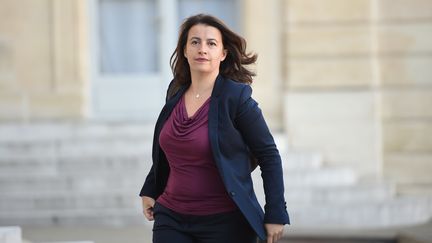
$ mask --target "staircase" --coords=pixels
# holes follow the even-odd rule
[[[350,229],[369,229],[418,224],[426,222],[432,218],[432,197],[404,196],[397,195],[393,185],[380,181],[363,180],[357,177],[356,173],[349,168],[332,168],[324,166],[320,153],[290,151],[284,141],[283,134],[274,136],[282,156],[284,171],[285,193],[289,213],[294,226],[300,228],[333,229],[345,230]],[[260,181],[260,173],[258,169],[254,173],[255,188],[260,196],[259,200],[264,203],[262,188]]]
[[[138,194],[151,164],[151,149],[153,125],[128,123],[129,124],[81,123],[45,123],[41,124],[0,124],[0,226],[15,225],[95,225],[100,224],[117,226],[137,224],[152,224],[143,219],[141,205]],[[324,166],[320,153],[305,151],[292,151],[284,141],[284,134],[274,134],[283,159],[286,199],[293,226],[307,228],[371,228],[404,225],[426,222],[432,215],[432,199],[427,197],[398,196],[392,185],[378,181],[363,181],[349,168],[332,168]],[[260,201],[264,206],[264,197],[260,175],[260,170],[256,169],[253,173],[256,191]]]
[[[54,123],[48,124],[0,125],[0,225],[50,225],[97,224],[118,225],[143,223],[141,204],[138,194],[149,168],[151,159],[150,155],[153,127],[149,125],[131,124],[65,124]]]
[[[18,227],[0,227],[0,243],[22,243],[21,229]]]

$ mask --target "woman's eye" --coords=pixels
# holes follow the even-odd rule
[[[190,44],[194,45],[198,44],[198,41],[194,41],[196,40],[190,42],[192,43]]]
[[[209,45],[212,46],[216,46],[216,43],[212,42],[210,42]]]

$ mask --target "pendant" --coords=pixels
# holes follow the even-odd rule
[[[199,94],[195,94],[197,95],[194,97],[198,99],[200,96]]]

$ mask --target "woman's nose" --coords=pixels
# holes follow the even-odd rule
[[[199,54],[207,54],[207,51],[203,45],[199,50]]]

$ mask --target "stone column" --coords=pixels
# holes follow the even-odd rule
[[[314,151],[322,154],[325,166],[343,166],[352,168],[361,176],[376,176],[380,173],[381,159],[381,141],[379,99],[377,95],[377,70],[373,55],[373,47],[376,41],[372,33],[371,16],[372,0],[324,0],[320,1],[308,0],[292,0],[284,2],[284,10],[287,18],[284,24],[285,56],[287,62],[285,68],[285,79],[287,88],[285,95],[285,128],[289,137],[289,142],[293,149],[299,150]]]
[[[63,119],[80,119],[83,114],[83,78],[81,74],[80,44],[84,43],[79,41],[80,35],[80,11],[79,6],[83,1],[67,0],[62,1],[48,0],[33,1],[13,0],[3,0],[0,12],[0,68],[0,120],[17,121]]]
[[[243,1],[243,6],[244,24],[243,22],[244,35],[248,42],[248,50],[258,53],[258,61],[256,67],[252,67],[257,71],[257,76],[253,84],[253,96],[259,103],[263,111],[267,121],[270,127],[275,130],[282,128],[282,107],[283,93],[282,70],[284,64],[283,57],[283,48],[281,36],[281,30],[283,22],[283,18],[282,11],[280,7],[281,2],[277,0],[264,1],[258,0],[252,0],[248,1]]]

